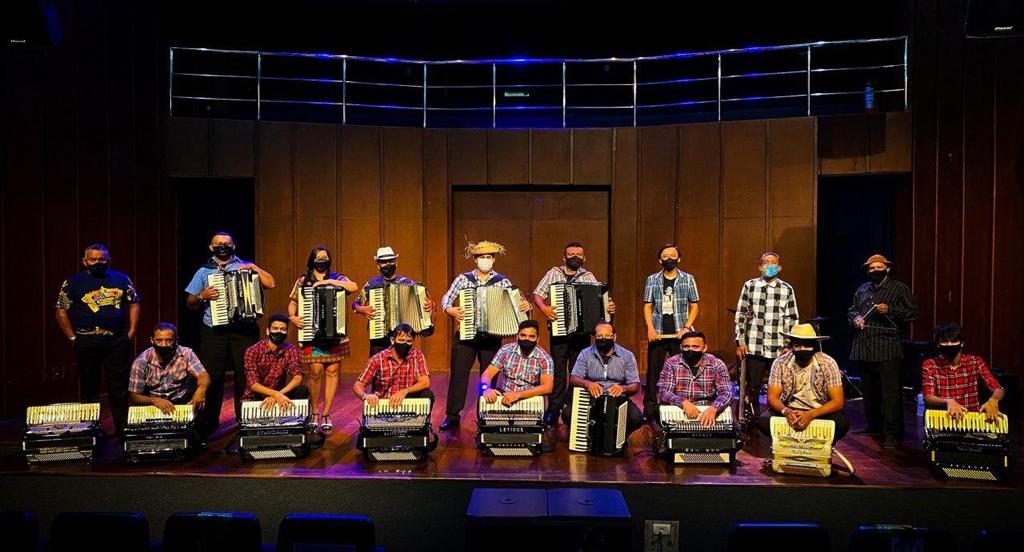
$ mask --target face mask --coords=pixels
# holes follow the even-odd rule
[[[169,346],[162,346],[154,345],[154,349],[161,358],[167,359],[172,356],[178,345],[174,344]]]
[[[221,259],[225,259],[230,258],[234,250],[234,246],[230,245],[217,245],[212,248],[214,255]]]
[[[518,344],[521,350],[523,356],[529,356],[533,351],[536,346],[536,342],[527,340],[519,339]]]
[[[405,358],[409,353],[412,347],[412,343],[396,343],[392,344],[395,351],[401,358]]]
[[[815,351],[813,350],[794,350],[793,353],[796,360],[799,365],[804,366],[808,365],[814,357]]]
[[[662,267],[666,270],[673,270],[678,264],[678,259],[663,259],[660,263]]]
[[[687,365],[691,367],[695,367],[702,357],[704,353],[701,351],[689,350],[685,350],[681,352],[683,358]]]
[[[101,277],[105,276],[108,267],[108,263],[96,263],[87,267],[89,274],[95,277]]]
[[[476,262],[478,269],[482,272],[490,272],[494,264],[494,259],[484,258],[477,258]]]
[[[380,267],[380,273],[386,278],[391,278],[395,273],[397,268],[396,264],[387,264]]]
[[[944,345],[938,347],[940,354],[949,360],[953,360],[962,350],[962,343],[957,345]]]
[[[886,277],[889,271],[886,270],[873,270],[868,272],[868,278],[874,283],[879,283],[883,281]]]
[[[570,257],[565,260],[565,265],[569,268],[573,270],[578,270],[583,266],[584,262],[582,258],[573,256],[575,257]]]
[[[280,345],[286,340],[287,336],[287,332],[269,332],[269,339],[272,343],[276,345]]]
[[[771,279],[778,275],[780,271],[779,265],[766,265],[761,267],[761,271],[764,277]]]
[[[316,260],[313,264],[314,270],[318,272],[327,272],[331,264],[329,260]]]
[[[596,339],[595,342],[597,348],[600,353],[606,355],[613,349],[614,345],[614,341],[611,339]]]

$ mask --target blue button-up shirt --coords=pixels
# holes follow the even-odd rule
[[[606,391],[614,384],[618,384],[622,386],[639,383],[639,375],[635,356],[627,349],[615,344],[606,364],[599,350],[593,345],[581,351],[572,370],[572,375],[597,383]]]
[[[197,270],[185,290],[188,294],[197,295],[204,289],[209,286],[208,282],[208,278],[211,274],[215,274],[219,271],[230,271],[235,270],[244,262],[236,256],[233,256],[231,260],[222,268],[218,267],[216,261],[212,258]],[[205,301],[203,308],[203,323],[209,327],[213,327],[210,305],[210,301]]]

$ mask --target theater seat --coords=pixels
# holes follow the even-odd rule
[[[149,528],[147,519],[140,513],[72,512],[66,512],[56,515],[51,526],[49,549],[54,552],[81,552],[85,550],[101,550],[105,552],[141,552],[149,549]]]
[[[282,521],[279,527],[276,551],[281,552],[296,552],[300,550],[315,550],[319,544],[325,549],[336,550],[350,549],[354,552],[375,552],[376,548],[374,523],[370,518],[362,516],[352,516],[328,514],[289,514]]]
[[[253,513],[227,513],[197,512],[195,513],[175,513],[168,518],[165,524],[162,548],[165,552],[220,552],[228,550],[243,552],[261,552],[262,540],[260,522]]]

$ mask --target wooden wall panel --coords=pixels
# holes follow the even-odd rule
[[[422,131],[418,129],[385,129],[383,135],[383,173],[382,188],[383,210],[383,234],[381,245],[391,246],[400,256],[401,273],[419,282],[423,279],[423,179],[423,154]],[[374,270],[375,266],[370,258],[363,266]],[[368,272],[363,268],[363,275]]]
[[[167,176],[205,176],[209,174],[210,163],[209,126],[212,120],[193,118],[167,118],[165,141],[166,147],[165,158]]]
[[[572,133],[561,130],[530,130],[530,175],[529,182],[535,184],[569,184],[572,180],[572,165],[571,161],[572,147]]]
[[[570,131],[572,136],[571,163],[572,183],[577,184],[604,184],[612,182],[616,158],[613,146],[615,137],[613,129],[574,129]]]
[[[295,207],[293,200],[293,126],[281,123],[261,123],[257,128],[257,173],[255,193],[256,215],[256,256],[254,262],[275,276],[276,288],[266,292],[265,303],[271,312],[279,312],[283,309],[287,309],[288,297],[298,273],[297,264],[305,261],[304,253],[296,249],[294,243],[295,227],[298,221],[294,215]],[[300,262],[298,256],[304,256]]]
[[[774,250],[782,256],[786,273],[781,277],[793,286],[796,292],[802,318],[807,319],[813,317],[816,306],[816,221],[815,128],[814,120],[809,118],[771,120],[769,124],[768,148],[769,152],[769,219],[770,237],[766,249]]]
[[[866,165],[869,172],[875,173],[896,172],[909,172],[911,168],[913,130],[912,125],[912,114],[908,112],[892,112],[868,117],[868,157]]]
[[[436,372],[448,371],[448,354],[452,332],[448,317],[441,308],[441,300],[453,277],[448,270],[450,260],[458,255],[458,250],[451,247],[450,217],[450,186],[448,180],[448,131],[428,129],[423,132],[422,166],[423,186],[423,225],[421,234],[423,245],[423,279],[437,306],[437,311],[434,316],[435,330],[434,335],[421,341],[420,345],[425,352],[430,370]]]
[[[209,128],[209,168],[210,176],[223,177],[251,177],[254,173],[254,131],[255,123],[251,121],[219,120],[211,120]]]
[[[484,130],[468,129],[454,129],[449,131],[449,146],[448,155],[450,180],[450,184],[486,184],[488,180],[488,132]]]
[[[523,184],[530,182],[530,132],[525,130],[487,130],[487,137],[487,184]]]
[[[639,198],[639,131],[635,129],[615,129],[611,134],[614,156],[613,188],[612,186],[610,273],[611,295],[617,306],[617,312],[614,318],[619,342],[634,351],[639,363],[643,364],[646,334],[642,313],[642,298],[644,277],[657,266],[653,261],[653,252],[646,255],[638,250],[638,213],[637,206]],[[589,139],[594,138],[596,143],[596,135],[588,135]]]
[[[859,115],[850,115],[846,116],[826,117],[817,118],[819,140],[818,157],[819,173],[823,175],[842,174],[859,174],[867,171],[867,162],[866,155],[869,148],[868,143],[867,118]]]
[[[304,271],[309,252],[315,245],[324,245],[332,254],[332,269],[348,274],[352,267],[342,263],[343,259],[338,234],[337,142],[338,131],[336,127],[327,125],[298,124],[293,127],[293,147],[290,160],[292,172],[291,187],[293,204],[294,232],[292,238],[293,262],[284,281],[288,293],[298,274]],[[275,303],[272,310],[279,312],[288,305]]]
[[[765,121],[744,121],[722,123],[723,211],[723,218],[764,218],[766,214],[767,166],[767,125]]]

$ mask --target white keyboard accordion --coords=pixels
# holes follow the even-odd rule
[[[770,422],[772,444],[771,466],[773,471],[780,473],[824,477],[828,477],[832,470],[832,459],[835,436],[835,421],[820,419],[813,420],[803,431],[797,431],[791,427],[786,417],[772,416]]]
[[[493,286],[479,286],[459,291],[459,305],[463,311],[463,318],[459,325],[460,340],[467,341],[474,339],[478,334],[484,334],[505,337],[517,335],[519,324],[528,317],[519,307],[522,297],[518,289]]]
[[[659,405],[659,419],[662,429],[666,452],[673,463],[682,464],[698,463],[703,464],[733,464],[737,452],[741,446],[738,433],[732,417],[732,410],[727,406],[718,411],[712,425],[707,427],[701,425],[698,418],[689,417],[681,407],[673,405]],[[700,413],[704,412],[709,406],[698,405],[696,407]]]
[[[364,401],[362,420],[357,442],[357,447],[369,461],[413,461],[426,459],[428,453],[436,447],[437,441],[430,424],[431,399],[425,398],[406,398],[398,406],[391,406],[388,399],[380,398],[375,406]]]
[[[238,322],[250,322],[254,321],[263,315],[263,290],[258,273],[249,269],[230,271],[221,271],[208,276],[208,285],[215,288],[219,294],[217,298],[210,300],[210,310],[213,327],[223,326]]]
[[[291,407],[283,407],[276,403],[269,408],[263,408],[263,401],[242,401],[241,406],[241,414],[238,418],[239,426],[239,448],[242,458],[248,460],[278,459],[285,458],[302,458],[308,455],[310,450],[306,427],[310,412],[308,399],[291,400]]]
[[[23,450],[28,463],[39,463],[82,460],[90,460],[94,455],[99,429],[100,403],[59,403],[50,405],[28,407],[26,413],[26,426],[23,436]]]
[[[166,414],[155,406],[129,406],[128,422],[125,429],[124,448],[125,459],[131,462],[139,462],[149,460],[178,460],[184,458],[195,449],[198,439],[193,427],[194,412],[192,405],[176,405],[173,414]]]
[[[539,396],[532,397],[518,401],[509,407],[503,406],[500,395],[496,402],[489,404],[482,395],[478,401],[477,415],[478,421],[477,444],[485,455],[494,456],[538,456],[541,452],[544,427],[543,418],[545,410],[544,398]]]
[[[374,310],[374,318],[370,321],[369,330],[369,339],[378,339],[387,338],[395,327],[403,323],[410,325],[419,335],[431,335],[433,331],[433,322],[431,312],[427,311],[428,298],[425,286],[418,284],[386,283],[384,287],[371,289],[367,291],[369,304]]]
[[[346,304],[346,293],[343,288],[326,285],[314,287],[310,286],[300,287],[298,295],[298,316],[302,319],[303,327],[298,329],[298,342],[303,343],[309,343],[322,340],[327,341],[337,341],[346,336],[346,317],[348,310]]]
[[[550,288],[550,305],[554,309],[556,317],[551,323],[551,335],[557,337],[573,335],[592,335],[596,326],[599,322],[611,322],[611,316],[608,310],[609,295],[607,285],[602,283],[553,283]]]
[[[951,419],[945,410],[930,410],[925,411],[925,437],[924,446],[929,455],[929,464],[935,474],[951,478],[999,481],[1009,474],[1010,451],[1009,424],[1006,414],[1001,414],[992,422],[987,421],[985,414],[980,412],[967,412],[958,420]]]
[[[594,399],[585,387],[572,387],[569,450],[576,452],[585,452],[601,456],[612,456],[624,453],[628,436],[627,429],[628,397],[622,395],[615,397],[604,395]]]

